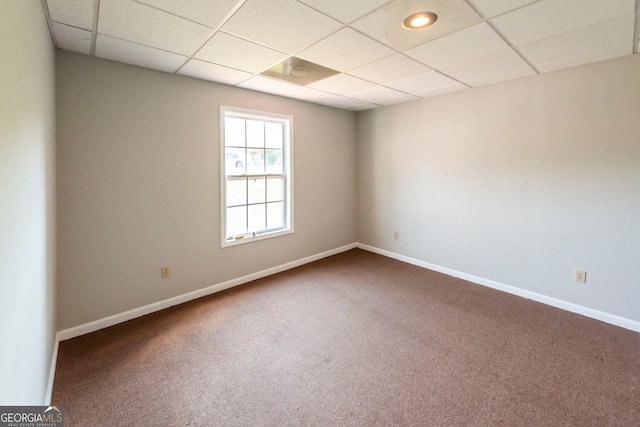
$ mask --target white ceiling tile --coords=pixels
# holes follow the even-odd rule
[[[337,95],[333,95],[306,87],[299,87],[289,92],[287,92],[282,96],[313,102],[318,102],[325,99],[332,97],[341,98]]]
[[[495,33],[487,23],[481,23],[474,26],[444,37],[424,44],[409,50],[405,52],[405,54],[435,69],[439,69],[449,66],[478,59],[492,54],[505,49],[509,48],[502,38]]]
[[[345,105],[339,108],[341,108],[346,109],[354,111],[363,111],[378,108],[381,106],[377,104],[364,102],[364,101],[355,100],[353,101],[358,103],[354,105]]]
[[[53,21],[88,30],[92,30],[93,16],[93,0],[47,0],[48,7],[50,16]]]
[[[192,59],[179,70],[178,74],[189,76],[197,78],[231,85],[235,85],[244,81],[253,76],[253,74],[214,64],[195,59]]]
[[[379,103],[382,101],[396,98],[401,97],[407,95],[403,93],[380,85],[372,88],[365,89],[360,91],[348,94],[348,97],[353,98],[372,103]]]
[[[339,29],[342,25],[336,21],[295,0],[249,0],[232,16],[222,28],[227,32],[285,52],[293,54]]]
[[[577,66],[624,56],[629,54],[631,43],[617,46],[613,46],[602,50],[591,52],[585,54],[567,58],[551,62],[544,63],[535,65],[542,72],[548,72]]]
[[[96,56],[102,58],[110,60],[139,66],[167,72],[174,72],[186,61],[186,57],[169,52],[145,46],[100,34],[97,36],[96,49]]]
[[[394,51],[383,45],[349,28],[345,28],[338,32],[305,50],[296,55],[301,58],[339,71],[346,71],[363,65],[393,54]]]
[[[258,73],[283,60],[289,56],[285,54],[253,43],[222,32],[217,32],[201,50],[196,53],[195,58],[222,65],[251,73]]]
[[[421,99],[421,98],[416,96],[404,94],[403,96],[378,101],[378,103],[384,106],[387,106],[394,105],[402,103],[409,102]]]
[[[510,47],[503,50],[485,57],[441,69],[442,72],[467,84],[473,86],[478,86],[490,84],[536,74],[536,72],[515,52]]]
[[[409,93],[414,93],[421,92],[437,88],[458,84],[458,82],[435,71],[431,71],[420,75],[414,76],[386,84],[385,86]]]
[[[319,103],[323,105],[329,106],[337,108],[350,110],[355,111],[359,111],[367,109],[376,108],[380,106],[380,105],[367,102],[350,98],[343,96],[334,95],[334,98],[326,98],[322,99]]]
[[[309,88],[313,88],[335,94],[342,95],[350,92],[354,92],[371,87],[376,86],[376,84],[345,74],[338,74],[333,76],[308,85]]]
[[[309,87],[303,87],[290,92],[286,92],[283,96],[294,98],[327,106],[344,109],[348,109],[352,110],[357,109],[374,108],[378,105],[373,105],[364,101],[354,99],[307,88]]]
[[[461,91],[469,89],[468,87],[459,83],[455,83],[457,84],[446,86],[440,87],[425,91],[414,94],[423,98],[427,98],[440,95]]]
[[[422,74],[432,70],[430,68],[420,63],[401,54],[396,54],[350,71],[348,74],[381,84],[397,80],[419,74]]]
[[[496,26],[514,45],[518,46],[567,32],[634,12],[635,8],[635,0],[548,0],[543,0],[491,20]]]
[[[504,13],[521,7],[534,2],[538,0],[473,0],[474,3],[479,9],[487,18],[491,18]]]
[[[482,21],[482,19],[465,0],[396,0],[353,23],[352,26],[367,35],[397,50],[404,50],[441,37]],[[402,22],[408,16],[415,12],[430,11],[438,14],[438,20],[432,25],[422,29],[410,30],[403,27]]]
[[[578,56],[586,55],[592,52],[601,51],[613,46],[626,45],[630,48],[627,54],[632,54],[633,44],[632,38],[628,35],[633,34],[635,14],[624,16],[559,35],[524,45],[519,48],[525,57],[533,64],[542,64]]]
[[[300,86],[282,81],[261,76],[255,76],[238,85],[240,87],[279,95],[296,90],[301,87]]]
[[[351,0],[347,1],[341,0],[299,0],[310,6],[344,23],[350,23],[359,18],[389,2],[391,0]]]
[[[88,31],[54,22],[53,25],[53,31],[58,44],[58,47],[62,49],[88,55],[90,54],[92,35],[91,31]]]
[[[209,38],[213,31],[209,28],[141,4],[126,0],[101,0],[98,32],[144,45],[185,55],[190,55],[203,44]]]
[[[174,14],[211,27],[216,27],[221,24],[223,20],[234,8],[239,0],[217,0],[213,1],[209,0],[138,0],[141,2],[172,13]]]

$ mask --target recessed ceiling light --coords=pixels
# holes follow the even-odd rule
[[[419,12],[413,14],[409,16],[404,20],[402,24],[404,28],[411,29],[419,29],[424,28],[433,24],[438,18],[436,14],[432,12]]]

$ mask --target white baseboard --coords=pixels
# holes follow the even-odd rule
[[[575,313],[634,331],[640,333],[640,322],[590,308],[534,292],[475,276],[406,256],[357,242],[356,246],[361,249],[395,259],[461,279],[532,300],[551,306]]]
[[[301,259],[257,272],[191,292],[174,297],[114,315],[71,328],[63,330],[58,332],[58,339],[62,341],[86,334],[167,308],[205,296],[209,295],[271,275],[281,272],[315,261],[356,248],[356,243],[347,245]]]
[[[45,393],[43,405],[48,406],[51,404],[51,400],[54,382],[57,360],[59,344],[59,333],[56,333],[54,340],[49,372],[46,391]]]

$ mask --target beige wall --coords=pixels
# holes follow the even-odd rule
[[[62,330],[352,243],[356,240],[355,211],[355,171],[356,117],[354,113],[236,88],[59,51],[57,56],[59,267],[58,320]],[[219,157],[219,105],[275,112],[294,116],[294,151],[295,233],[287,236],[220,249]],[[160,266],[171,265],[172,278],[160,280]]]
[[[59,51],[57,56],[59,244],[59,329],[66,329],[357,241],[467,274],[640,322],[640,289],[631,273],[640,256],[640,148],[637,135],[640,59],[633,56],[367,112],[353,113]],[[295,119],[295,194],[296,234],[221,250],[219,232],[218,132],[220,104],[294,115]],[[575,267],[589,271],[586,286],[572,281]],[[160,280],[158,268],[166,263],[172,266],[172,279]],[[400,231],[400,240],[393,240],[393,231]]]
[[[0,363],[2,373],[0,377],[0,405],[41,405],[44,401],[56,327],[54,311],[55,293],[55,152],[54,53],[41,2],[37,1],[0,1],[0,119]]]
[[[640,322],[640,282],[634,275],[640,259],[640,131],[640,56],[636,55],[363,113],[359,116],[358,139],[358,239],[363,243],[440,266],[623,317]],[[575,267],[588,270],[587,285],[572,281]],[[399,231],[401,237],[394,241],[392,232]]]

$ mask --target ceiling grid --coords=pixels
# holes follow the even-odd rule
[[[54,44],[57,48],[144,67],[356,111],[396,104],[637,53],[639,40],[640,0],[463,0],[283,0],[41,0]],[[295,57],[336,71],[335,75],[316,81],[310,78],[279,80],[273,70],[303,74],[305,63]],[[402,27],[402,20],[416,12],[433,12],[439,16],[432,26],[412,30]],[[270,77],[260,74],[271,68]],[[292,70],[290,63],[302,68]]]

